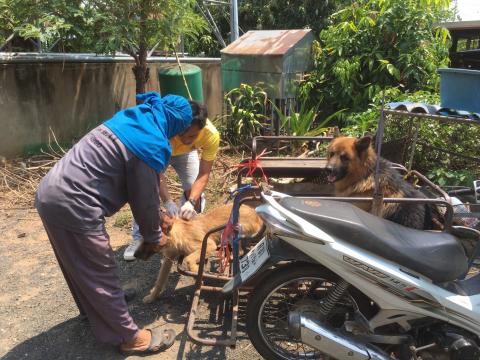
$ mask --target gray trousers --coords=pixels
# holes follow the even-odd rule
[[[195,150],[188,153],[170,157],[169,165],[173,167],[179,178],[184,191],[188,191],[191,190],[193,184],[198,177],[200,161],[197,150]],[[133,218],[132,234],[132,238],[137,241],[142,240],[142,236],[140,233],[138,225]],[[205,197],[202,193],[201,200],[201,206],[202,212],[205,207]],[[180,206],[182,206],[187,200],[183,195],[180,200]]]
[[[138,332],[138,328],[129,313],[128,309],[120,283],[113,251],[109,243],[109,237],[107,233],[99,235],[92,235],[73,232],[56,227],[44,221],[43,223],[63,274],[81,314],[85,314],[88,318],[93,332],[97,339],[103,342],[115,344],[133,340]]]

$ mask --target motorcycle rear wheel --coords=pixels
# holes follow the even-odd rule
[[[329,360],[333,359],[295,339],[289,333],[287,320],[289,311],[298,310],[309,312],[315,316],[319,303],[330,288],[336,284],[338,277],[323,267],[311,265],[293,263],[283,268],[276,269],[262,280],[251,293],[248,301],[246,319],[247,332],[253,345],[260,355],[269,360],[310,359]],[[336,306],[327,320],[332,326],[341,326],[345,318],[345,313],[353,309],[350,298],[347,294]]]

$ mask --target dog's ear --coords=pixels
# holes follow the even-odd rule
[[[173,225],[174,219],[166,214],[164,214],[162,220],[161,228],[163,233],[167,235],[169,234]]]
[[[371,143],[371,137],[369,136],[365,136],[360,138],[355,141],[355,147],[358,153],[361,154],[369,148]]]

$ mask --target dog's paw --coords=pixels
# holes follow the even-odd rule
[[[149,304],[153,302],[157,297],[157,296],[152,295],[154,294],[150,294],[146,296],[143,299],[143,303],[145,304]]]
[[[164,293],[166,289],[163,289],[159,291],[151,291],[148,295],[143,298],[143,303],[146,304],[152,303],[154,301],[158,298]]]

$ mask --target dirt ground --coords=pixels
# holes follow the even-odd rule
[[[0,275],[0,358],[5,360],[28,359],[134,359],[139,357],[133,356],[127,357],[120,355],[115,347],[99,343],[93,337],[88,322],[79,318],[77,308],[65,282],[37,213],[34,209],[10,210],[0,210]],[[141,326],[159,327],[167,325],[174,327],[178,334],[176,344],[166,352],[150,356],[151,359],[261,359],[254,349],[243,331],[242,319],[240,319],[240,337],[235,349],[220,347],[200,346],[191,342],[186,334],[185,328],[193,294],[193,280],[180,275],[175,272],[170,275],[169,288],[163,296],[152,304],[146,305],[142,303],[142,299],[154,281],[160,265],[160,256],[156,255],[148,261],[125,262],[122,258],[123,251],[130,238],[128,230],[124,227],[113,226],[120,219],[109,219],[107,228],[111,237],[111,244],[116,254],[120,277],[124,288],[133,288],[136,292],[135,298],[129,302],[129,310],[137,323]],[[202,333],[210,332],[221,325],[221,311],[223,303],[217,295],[206,298],[200,309],[200,325]]]

